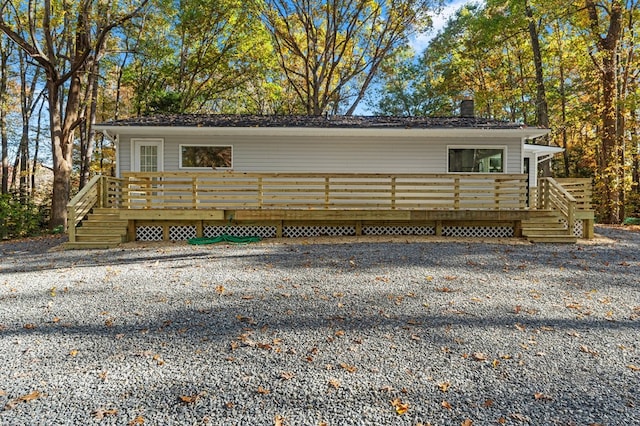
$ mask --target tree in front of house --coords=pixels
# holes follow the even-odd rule
[[[83,106],[89,78],[102,54],[108,37],[112,30],[135,16],[146,4],[147,0],[131,3],[118,0],[81,0],[74,3],[56,0],[31,0],[25,1],[9,0],[2,3],[0,10],[0,30],[31,58],[44,72],[49,115],[54,176],[50,227],[66,226],[67,206],[71,190],[71,177],[73,166],[73,145],[79,127],[87,118]]]

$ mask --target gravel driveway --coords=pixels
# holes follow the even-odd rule
[[[0,244],[0,425],[174,425],[604,425],[640,425],[640,234],[613,228],[597,228],[606,238],[592,244],[552,245],[396,239],[392,242],[327,243],[279,241],[243,246],[223,245],[133,244],[110,250],[82,251],[45,251],[57,241]]]

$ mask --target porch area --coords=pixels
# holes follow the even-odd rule
[[[591,206],[591,183],[589,179],[563,179],[541,178],[537,188],[529,188],[526,174],[360,174],[197,172],[147,172],[143,173],[125,173],[121,179],[98,175],[69,202],[68,211],[69,248],[109,247],[128,241],[184,240],[197,237],[213,237],[223,234],[239,236],[282,237],[307,237],[325,235],[425,235],[471,237],[522,237],[534,242],[574,242],[579,238],[592,238],[594,221]]]

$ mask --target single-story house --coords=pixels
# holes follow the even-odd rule
[[[575,241],[575,237],[590,236],[593,216],[590,212],[590,183],[583,181],[562,182],[538,178],[538,164],[562,150],[534,143],[549,130],[471,116],[440,118],[416,117],[204,115],[182,114],[132,118],[99,124],[94,128],[115,142],[117,165],[115,178],[101,177],[98,204],[75,199],[70,204],[70,242],[109,243],[99,229],[98,222],[106,223],[106,213],[126,230],[112,242],[130,240],[184,239],[224,232],[270,236],[352,235],[386,233],[476,236],[525,236],[534,241]],[[549,221],[558,227],[551,233]]]

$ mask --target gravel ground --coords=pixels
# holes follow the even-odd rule
[[[266,242],[248,246],[165,244],[131,244],[112,250],[80,251],[47,251],[63,240],[56,238],[0,245],[0,425],[98,424],[103,425],[429,425],[640,425],[640,233],[600,226],[596,231],[605,237],[594,243],[571,245],[533,245],[510,242],[441,241],[429,238],[381,242],[361,241],[325,243],[310,240]]]

